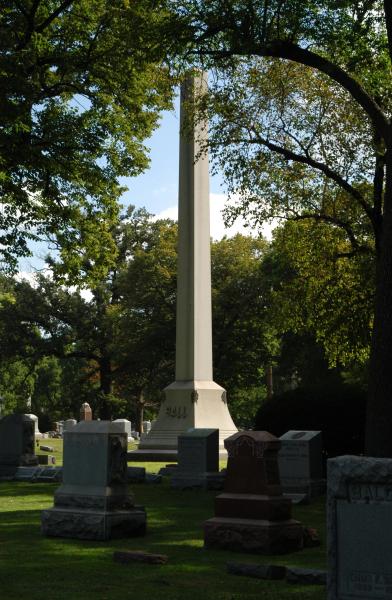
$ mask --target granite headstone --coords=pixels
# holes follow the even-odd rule
[[[201,487],[207,489],[221,489],[223,485],[224,476],[219,473],[219,429],[197,428],[190,428],[187,433],[178,436],[178,467],[175,469],[171,478],[171,487],[184,489],[188,488]]]
[[[11,478],[15,475],[16,471],[19,466],[33,466],[38,465],[38,460],[35,454],[34,421],[22,414],[13,414],[3,417],[0,421],[0,478]]]
[[[42,433],[39,430],[38,420],[38,416],[30,413],[31,414],[27,414],[23,415],[27,418],[30,418],[34,423],[34,431],[35,439],[41,439],[44,437]]]
[[[63,423],[62,433],[64,434],[64,432],[70,429],[76,425],[77,424],[77,420],[73,418],[68,418],[70,419],[66,419]]]
[[[135,506],[127,484],[127,437],[121,426],[109,421],[82,421],[64,433],[63,483],[55,493],[53,508],[42,512],[42,531],[45,535],[52,536],[102,540],[117,537],[126,537],[145,534],[146,518],[144,509]]]
[[[281,447],[278,457],[279,463],[280,478],[283,492],[289,494],[303,494],[310,498],[317,496],[325,492],[326,484],[323,476],[322,453],[322,435],[321,431],[303,431],[291,430],[280,437]]]
[[[392,459],[351,456],[342,456],[328,460],[327,465],[328,497],[327,514],[328,556],[328,600],[390,600],[392,595],[391,533],[392,529]]]
[[[89,404],[90,403],[84,402],[86,403],[83,403],[80,409],[80,421],[91,421],[92,419],[92,410]]]
[[[225,444],[228,454],[228,461],[224,492],[215,498],[215,516],[204,523],[204,540],[206,548],[215,548],[264,554],[281,554],[302,548],[303,532],[301,523],[291,519],[291,500],[283,497],[280,484],[277,454],[280,447],[280,440],[266,431],[246,431],[235,434],[226,439]]]
[[[123,429],[123,431],[127,434],[128,438],[128,441],[133,441],[132,430],[132,422],[126,419],[116,419],[112,422],[122,425]]]

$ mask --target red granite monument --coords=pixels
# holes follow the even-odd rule
[[[303,541],[303,529],[301,523],[291,518],[292,500],[283,497],[280,481],[277,455],[281,444],[279,439],[266,431],[238,432],[225,440],[225,446],[228,453],[228,464],[224,492],[215,498],[215,516],[204,523],[204,535],[205,547],[264,554],[282,554],[301,549]]]
[[[86,401],[85,403],[83,403],[80,409],[80,421],[91,421],[92,419],[92,410],[90,406]]]

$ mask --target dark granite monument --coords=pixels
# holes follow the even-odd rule
[[[0,421],[0,478],[7,479],[13,478],[19,466],[23,466],[28,467],[38,465],[38,459],[35,455],[34,421],[22,414],[13,414],[3,417]]]
[[[297,550],[302,547],[303,530],[300,522],[291,519],[291,500],[283,497],[280,484],[277,454],[280,447],[280,440],[268,432],[260,431],[238,432],[226,439],[225,444],[228,454],[228,464],[224,492],[215,498],[215,516],[204,523],[204,539],[206,547],[265,554],[281,554]]]
[[[122,427],[109,421],[82,421],[64,433],[63,484],[55,491],[54,508],[42,512],[42,531],[44,535],[51,536],[103,540],[119,537],[127,537],[145,534],[146,518],[144,508],[134,506],[133,498],[129,493],[127,482],[127,436]]]
[[[171,478],[171,487],[183,489],[199,487],[206,489],[222,489],[225,476],[219,473],[219,429],[191,428],[184,434],[178,436],[178,466],[174,471]]]

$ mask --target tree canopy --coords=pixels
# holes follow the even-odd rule
[[[184,24],[189,40],[187,51],[190,60],[199,60],[202,65],[218,68],[224,75],[224,89],[231,104],[230,87],[232,80],[235,91],[238,66],[245,64],[245,76],[251,85],[243,95],[263,99],[257,109],[247,114],[245,127],[240,113],[241,128],[234,127],[234,140],[247,143],[253,169],[256,164],[256,176],[249,175],[244,152],[239,152],[239,170],[244,169],[246,184],[255,181],[268,203],[267,189],[272,191],[271,206],[276,209],[276,197],[285,217],[294,209],[298,218],[307,217],[309,205],[317,210],[313,215],[344,229],[354,252],[367,252],[375,247],[375,274],[374,313],[370,359],[366,436],[366,452],[376,456],[391,456],[392,385],[389,373],[392,356],[392,286],[392,161],[392,4],[381,0],[346,1],[324,0],[254,0],[214,0],[210,2],[173,2]],[[294,75],[286,86],[281,76],[267,81],[265,73],[273,73],[270,62],[278,60],[303,66],[303,82]],[[272,172],[276,162],[279,176],[266,186],[264,175]],[[326,107],[325,113],[314,92],[318,86],[327,93],[318,95]],[[253,83],[260,76],[266,87],[266,94]],[[346,113],[341,115],[338,102],[342,98]],[[229,108],[229,121],[233,122],[234,112]],[[258,207],[267,215],[262,200]],[[255,144],[259,146],[255,152],[249,150]],[[291,172],[283,175],[284,165]],[[306,74],[305,67],[311,69],[311,75]],[[356,236],[359,223],[360,239]],[[315,182],[316,194],[311,192]]]
[[[2,206],[0,217],[0,250],[4,269],[15,269],[18,256],[29,254],[28,241],[44,237],[60,253],[64,267],[59,273],[69,279],[92,274],[102,275],[112,260],[115,251],[110,229],[118,214],[118,199],[122,190],[118,182],[119,176],[135,176],[148,166],[147,150],[143,143],[157,124],[160,111],[171,105],[172,83],[168,68],[163,65],[169,46],[176,44],[171,32],[171,19],[162,2],[143,0],[132,2],[100,0],[24,0],[16,2],[6,0],[2,5],[0,21],[0,191]]]

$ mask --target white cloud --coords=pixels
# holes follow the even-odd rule
[[[36,279],[37,272],[20,271],[14,276],[17,281],[27,281],[33,288],[37,288],[37,277]],[[93,298],[91,290],[87,289],[80,289],[75,286],[69,286],[68,291],[72,293],[79,291],[82,298],[88,302]],[[52,276],[52,271],[48,267],[45,271],[45,276],[50,279]]]
[[[36,273],[34,272],[20,271],[14,276],[17,281],[21,281],[24,280],[28,282],[33,288],[37,287]]]
[[[210,193],[210,227],[211,237],[215,240],[220,240],[225,236],[232,237],[238,233],[245,235],[258,235],[259,231],[250,227],[246,227],[246,223],[242,218],[237,218],[234,224],[230,227],[225,227],[222,211],[228,203],[227,198],[224,194]],[[178,217],[178,206],[172,206],[167,208],[155,215],[154,220],[168,218],[176,221]],[[270,240],[272,237],[272,231],[275,224],[266,224],[261,228],[261,232],[265,238]]]

